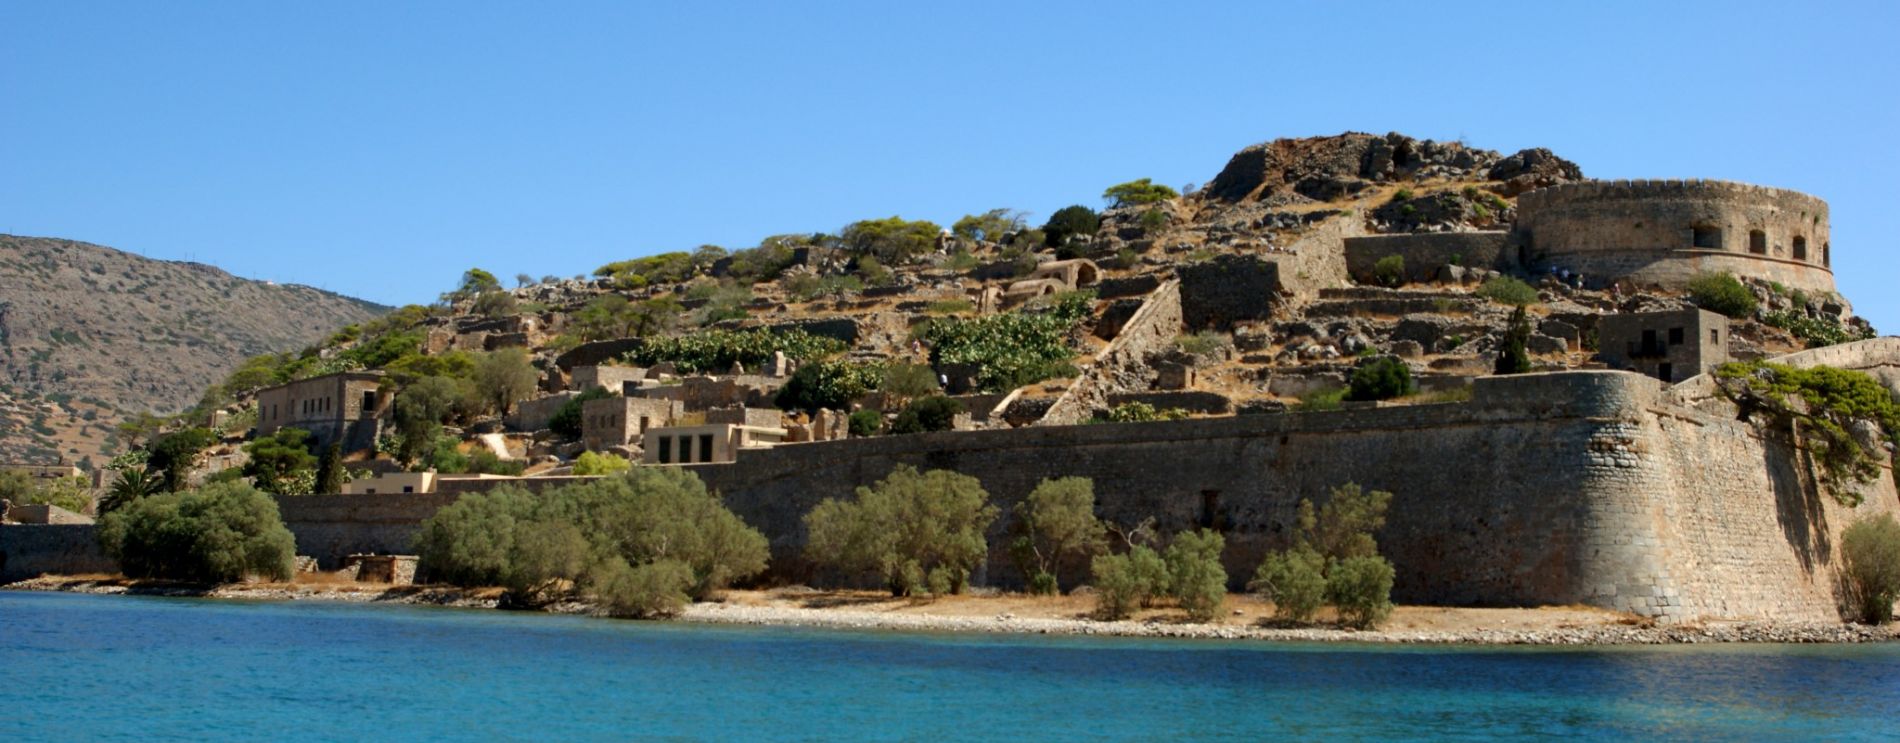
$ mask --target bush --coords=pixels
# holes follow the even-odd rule
[[[1041,311],[1024,310],[978,317],[943,317],[931,319],[920,328],[919,336],[931,346],[932,366],[967,365],[975,367],[978,386],[985,391],[998,392],[1073,372],[1070,362],[1074,355],[1066,340],[1068,332],[1091,313],[1093,296],[1079,291],[1062,296],[1053,306]]]
[[[704,329],[687,335],[647,339],[639,349],[627,354],[628,360],[639,366],[650,367],[666,361],[672,363],[683,373],[725,373],[736,364],[757,370],[773,361],[778,352],[798,362],[816,361],[846,351],[844,342],[828,337],[814,335],[800,329],[775,330],[756,328],[743,330]]]
[[[1766,324],[1786,330],[1801,340],[1806,348],[1816,348],[1867,339],[1873,337],[1871,330],[1861,331],[1849,327],[1833,318],[1809,316],[1798,304],[1795,308],[1763,313],[1762,319]]]
[[[1336,607],[1343,622],[1353,627],[1368,628],[1378,625],[1388,618],[1393,607],[1389,599],[1395,572],[1391,563],[1383,558],[1374,556],[1360,556],[1345,559],[1333,564],[1327,572],[1326,583],[1326,594]]]
[[[869,437],[877,435],[883,427],[884,421],[882,414],[876,410],[866,409],[861,409],[850,414],[848,421],[849,434],[853,437]]]
[[[1394,398],[1409,394],[1415,389],[1408,364],[1398,358],[1388,356],[1373,359],[1356,367],[1351,375],[1346,399],[1357,401],[1374,401]]]
[[[147,469],[159,474],[164,492],[177,492],[185,490],[190,472],[196,467],[202,454],[216,442],[216,437],[209,429],[200,427],[186,429],[159,436],[152,441],[148,448]]]
[[[621,288],[640,288],[652,284],[681,282],[691,277],[695,271],[695,266],[691,255],[685,252],[669,252],[647,257],[608,263],[596,269],[593,275],[611,279]]]
[[[1495,362],[1494,373],[1502,375],[1528,373],[1532,368],[1528,350],[1528,344],[1532,332],[1526,308],[1520,305],[1513,312],[1509,321],[1503,345]]]
[[[256,486],[266,492],[284,495],[308,495],[314,489],[317,458],[309,453],[307,441],[309,434],[300,428],[285,427],[244,446],[250,458],[243,468],[243,474],[252,477]]]
[[[609,454],[601,454],[589,451],[580,453],[572,468],[573,474],[577,476],[593,476],[617,474],[628,471],[631,467],[631,462],[624,458]]]
[[[1781,430],[1799,430],[1814,459],[1825,465],[1825,480],[1837,500],[1847,506],[1858,506],[1863,496],[1854,485],[1871,482],[1879,478],[1887,444],[1900,445],[1900,405],[1880,382],[1865,372],[1823,366],[1800,368],[1764,362],[1730,363],[1718,367],[1713,373],[1720,390],[1750,417],[1758,413],[1773,417]],[[1877,425],[1880,442],[1868,448],[1853,431],[1862,420]]]
[[[942,396],[930,396],[911,401],[894,419],[890,428],[891,434],[909,434],[953,430],[955,423],[955,417],[965,411],[963,404],[957,400]]]
[[[816,563],[848,571],[877,574],[895,596],[962,592],[971,570],[987,556],[986,531],[998,512],[977,479],[942,469],[922,473],[907,465],[899,465],[883,480],[870,487],[859,487],[853,500],[826,499],[804,517],[809,536],[805,554]]]
[[[1378,283],[1387,287],[1397,287],[1403,285],[1406,279],[1406,268],[1403,256],[1397,255],[1390,255],[1376,261],[1373,267],[1373,276]]]
[[[1862,623],[1879,625],[1892,621],[1894,602],[1900,599],[1900,525],[1890,513],[1876,517],[1863,518],[1848,527],[1842,534],[1843,577],[1847,586],[1849,606]]]
[[[1275,616],[1281,619],[1298,622],[1309,622],[1325,600],[1327,586],[1324,557],[1312,549],[1296,549],[1269,553],[1248,585],[1249,590],[1257,592],[1275,605]]]
[[[1480,297],[1508,306],[1523,307],[1537,303],[1539,299],[1538,291],[1528,284],[1515,278],[1506,276],[1498,276],[1485,281],[1475,292]]]
[[[1033,593],[1052,594],[1061,590],[1059,577],[1065,563],[1075,562],[1105,551],[1104,527],[1094,514],[1093,483],[1087,477],[1044,479],[1013,511],[1011,554],[1018,567],[1023,573]]]
[[[1058,210],[1052,214],[1042,229],[1045,244],[1050,247],[1058,247],[1067,243],[1072,236],[1093,236],[1100,227],[1100,217],[1095,211],[1085,206],[1073,205]]]
[[[623,616],[647,616],[676,609],[685,599],[701,600],[735,580],[763,571],[769,553],[766,539],[727,509],[694,474],[677,468],[634,468],[620,475],[552,489],[537,496],[512,485],[464,497],[424,521],[414,542],[423,569],[432,580],[464,586],[507,585],[516,604],[530,605],[578,591],[593,591],[610,613]]]
[[[1753,315],[1757,308],[1757,300],[1751,291],[1732,275],[1725,273],[1705,273],[1692,278],[1687,287],[1689,297],[1696,306],[1737,319],[1744,319]]]
[[[592,387],[567,400],[550,416],[548,428],[555,433],[569,439],[578,438],[582,433],[582,409],[585,402],[612,397],[613,393],[601,387]]]
[[[883,219],[863,220],[846,226],[840,232],[839,239],[844,247],[855,257],[870,256],[887,265],[904,265],[917,256],[933,251],[943,228],[927,220],[909,221],[896,216]]]
[[[1226,594],[1227,575],[1219,558],[1224,548],[1224,537],[1210,530],[1202,529],[1194,532],[1183,532],[1177,535],[1166,551],[1165,560],[1168,567],[1170,591],[1192,620],[1205,623],[1216,617]]]
[[[1142,213],[1138,221],[1144,235],[1154,235],[1167,227],[1171,222],[1169,214],[1165,211],[1160,209],[1150,209]]]
[[[836,360],[802,363],[774,398],[776,407],[787,410],[847,409],[852,401],[876,388],[883,376],[883,368],[877,365]]]
[[[1341,408],[1341,403],[1349,391],[1344,388],[1314,390],[1300,396],[1299,412],[1320,412],[1337,410]]]
[[[475,393],[486,408],[505,416],[512,410],[514,403],[533,394],[540,380],[540,373],[532,364],[523,348],[503,348],[482,354],[476,359],[470,380]]]
[[[1101,421],[1111,423],[1134,422],[1148,422],[1186,419],[1189,415],[1187,411],[1179,408],[1158,409],[1148,403],[1137,401],[1130,401],[1111,408],[1102,415]]]
[[[1175,345],[1182,352],[1205,358],[1212,358],[1218,355],[1225,349],[1232,345],[1227,335],[1210,330],[1200,332],[1193,335],[1181,335],[1176,338]]]
[[[253,576],[282,581],[292,577],[295,552],[294,536],[283,526],[275,500],[244,483],[221,483],[191,492],[154,495],[133,500],[102,518],[98,536],[105,552],[119,562],[122,571],[129,577],[225,583]]]
[[[16,505],[30,505],[43,504],[56,506],[77,513],[86,513],[93,502],[88,481],[82,477],[66,477],[44,482],[19,470],[0,470],[0,498]]]
[[[1104,191],[1103,196],[1114,207],[1151,204],[1179,198],[1179,193],[1165,185],[1153,183],[1148,177],[1114,185]]]
[[[1169,573],[1167,565],[1160,555],[1148,547],[1136,545],[1127,554],[1095,556],[1091,564],[1092,584],[1097,596],[1097,616],[1107,620],[1127,619],[1136,608],[1148,606],[1157,598],[1167,594]]]

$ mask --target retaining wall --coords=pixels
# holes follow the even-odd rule
[[[69,574],[118,572],[117,564],[105,555],[99,546],[94,525],[40,524],[0,524],[0,583],[17,581],[48,573]]]
[[[1390,256],[1400,256],[1404,260],[1406,281],[1416,283],[1433,281],[1441,267],[1454,264],[1472,268],[1512,271],[1517,267],[1516,251],[1508,244],[1508,232],[1461,232],[1382,235],[1344,239],[1344,255],[1348,271],[1355,281],[1367,284],[1378,284],[1374,269],[1377,262]]]

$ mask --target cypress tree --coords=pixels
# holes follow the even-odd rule
[[[1503,347],[1497,359],[1495,369],[1496,374],[1514,374],[1525,373],[1531,370],[1527,347],[1531,334],[1531,327],[1525,307],[1520,305],[1513,311]]]
[[[316,480],[315,492],[319,494],[336,494],[342,491],[345,480],[340,443],[332,443],[325,450],[320,462]]]

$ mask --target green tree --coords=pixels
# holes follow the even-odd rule
[[[1093,481],[1082,476],[1055,479],[1044,479],[1013,511],[1011,553],[1033,593],[1054,594],[1060,590],[1063,564],[1091,558],[1106,551],[1105,527],[1094,515]]]
[[[243,474],[252,478],[257,487],[266,492],[281,495],[310,495],[317,458],[308,452],[309,433],[299,428],[285,427],[278,429],[269,436],[259,438],[244,447],[250,458],[244,467]]]
[[[883,219],[864,220],[847,225],[840,233],[839,237],[845,249],[855,256],[871,256],[888,265],[902,265],[934,249],[942,228],[937,224],[927,221],[909,221],[896,216]]]
[[[283,525],[275,502],[267,495],[244,483],[219,483],[198,491],[154,495],[131,501],[103,517],[98,536],[105,552],[119,562],[122,571],[129,577],[224,583],[252,576],[287,581],[293,573],[294,538]]]
[[[939,395],[912,400],[895,418],[890,427],[891,434],[908,434],[954,430],[956,416],[966,411],[961,401]]]
[[[1900,597],[1900,525],[1890,513],[1875,517],[1865,517],[1848,526],[1842,535],[1841,551],[1850,607],[1861,622],[1878,625],[1892,621],[1894,604]]]
[[[97,513],[102,516],[136,500],[163,492],[163,481],[161,476],[144,465],[121,468],[115,480],[97,506]]]
[[[392,416],[399,442],[397,458],[407,465],[413,465],[433,451],[443,423],[453,412],[465,395],[461,387],[452,379],[431,376],[423,378],[406,387],[396,395],[392,408]]]
[[[1002,243],[1006,236],[1026,230],[1025,212],[1003,208],[989,210],[980,215],[965,215],[954,223],[951,228],[953,234],[966,240]]]
[[[929,365],[897,362],[884,367],[883,379],[879,389],[900,403],[934,394],[941,390],[938,375]]]
[[[882,373],[877,367],[841,360],[826,360],[801,364],[774,398],[776,406],[785,410],[791,410],[848,409],[852,401],[873,390]]]
[[[510,347],[488,352],[477,358],[471,380],[487,406],[505,416],[511,411],[514,403],[527,397],[534,392],[541,376],[529,359],[524,349]]]
[[[582,435],[582,412],[584,403],[593,400],[614,397],[613,393],[601,387],[592,387],[570,398],[559,406],[551,416],[548,424],[549,430],[565,438],[574,439]]]
[[[502,287],[498,279],[491,273],[480,268],[471,268],[462,275],[460,283],[456,289],[442,295],[441,299],[451,304],[472,299],[485,292],[500,291]]]
[[[1317,510],[1309,499],[1300,500],[1292,549],[1270,553],[1248,586],[1275,603],[1277,616],[1294,621],[1309,621],[1323,597],[1333,602],[1343,621],[1354,626],[1371,627],[1383,621],[1391,613],[1390,593],[1396,573],[1389,561],[1379,555],[1375,534],[1384,526],[1392,494],[1385,491],[1366,491],[1353,482],[1333,489],[1326,504]]]
[[[1537,303],[1539,299],[1539,292],[1527,283],[1509,276],[1498,276],[1485,281],[1475,292],[1479,296],[1501,304],[1521,308]]]
[[[1393,398],[1409,394],[1415,389],[1409,366],[1397,357],[1386,356],[1372,359],[1356,367],[1350,376],[1347,399],[1357,401],[1373,401]]]
[[[177,492],[186,489],[191,472],[197,467],[205,451],[216,443],[216,437],[208,428],[194,427],[162,435],[153,440],[148,448],[147,466],[159,474],[165,492]]]
[[[858,487],[855,500],[826,499],[804,517],[809,536],[806,553],[816,563],[849,571],[877,574],[895,595],[958,593],[966,586],[970,572],[987,556],[986,530],[998,513],[977,479],[942,469],[921,473],[907,465],[899,465],[883,480],[870,487]]]
[[[1128,618],[1136,608],[1149,606],[1155,600],[1168,594],[1170,580],[1168,567],[1161,555],[1145,545],[1135,545],[1125,554],[1098,554],[1091,563],[1092,582],[1097,594],[1097,616],[1108,621]]]
[[[1093,236],[1100,227],[1100,216],[1093,210],[1085,206],[1073,205],[1055,211],[1042,228],[1045,244],[1051,247],[1058,247],[1067,244],[1073,236]]]
[[[1169,574],[1169,589],[1192,620],[1200,622],[1210,621],[1216,616],[1226,595],[1227,575],[1219,558],[1226,543],[1221,535],[1210,529],[1178,533],[1166,550],[1164,558]]]
[[[1376,626],[1388,618],[1393,608],[1390,598],[1395,572],[1390,561],[1378,556],[1355,556],[1330,564],[1327,574],[1326,594],[1334,604],[1343,622],[1353,627],[1366,628]]]
[[[1297,622],[1309,622],[1326,599],[1325,558],[1309,546],[1302,545],[1290,550],[1269,553],[1248,585],[1249,590],[1258,593],[1274,603],[1276,618]]]
[[[1532,332],[1526,308],[1519,305],[1511,315],[1503,345],[1495,362],[1494,374],[1519,374],[1529,372],[1532,367],[1528,352],[1528,344]]]
[[[514,295],[508,292],[499,290],[483,291],[476,296],[472,309],[475,314],[487,318],[499,318],[517,315],[520,311],[520,306]]]
[[[0,500],[5,500],[17,505],[51,505],[76,513],[86,513],[92,505],[92,499],[85,477],[64,477],[45,481],[18,470],[0,470]]]
[[[1737,319],[1745,319],[1753,316],[1759,304],[1753,293],[1734,276],[1726,273],[1704,273],[1693,277],[1687,286],[1689,298],[1696,306]]]
[[[1151,204],[1179,198],[1179,193],[1165,185],[1153,183],[1148,177],[1114,185],[1104,191],[1103,197],[1113,207]]]
[[[576,460],[572,468],[573,474],[577,476],[592,476],[616,474],[628,471],[631,467],[631,462],[626,458],[610,454],[598,453],[589,451],[582,452]]]
[[[341,493],[348,479],[342,459],[342,447],[340,443],[333,443],[326,447],[320,460],[316,477],[316,493],[331,494]]]

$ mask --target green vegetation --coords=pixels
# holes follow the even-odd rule
[[[859,487],[853,500],[826,499],[804,517],[809,536],[806,552],[810,559],[822,566],[878,576],[895,596],[960,593],[967,584],[970,571],[987,555],[985,532],[998,513],[977,479],[946,470],[922,472],[901,464],[873,487]]]
[[[1404,284],[1406,277],[1406,265],[1402,255],[1389,255],[1374,262],[1373,273],[1375,279],[1379,284],[1391,288],[1395,288]]]
[[[1097,617],[1107,620],[1127,619],[1138,608],[1145,608],[1166,595],[1170,578],[1167,564],[1159,554],[1146,545],[1135,545],[1126,554],[1105,554],[1096,556],[1091,563],[1092,586],[1097,592]]]
[[[1179,198],[1179,193],[1167,186],[1153,183],[1148,177],[1114,185],[1105,190],[1101,196],[1114,207],[1152,204]]]
[[[918,334],[931,348],[933,367],[943,368],[949,365],[969,365],[975,367],[978,387],[991,392],[1004,391],[1042,380],[1074,373],[1070,360],[1074,354],[1065,341],[1068,332],[1091,313],[1093,294],[1076,292],[1059,296],[1053,306],[1040,311],[1024,310],[970,318],[933,318],[922,325]]]
[[[839,241],[851,255],[859,257],[869,256],[889,265],[904,265],[916,257],[932,251],[942,230],[940,226],[927,220],[909,221],[896,216],[883,219],[863,220],[846,226],[839,234]]]
[[[984,241],[1001,244],[1006,236],[1022,233],[1026,229],[1025,212],[1002,208],[990,210],[980,215],[966,215],[955,222],[950,229],[956,236],[971,241]]]
[[[1517,307],[1523,307],[1537,303],[1539,299],[1538,291],[1528,284],[1516,278],[1505,276],[1497,276],[1485,281],[1475,292],[1479,296],[1497,303]]]
[[[801,329],[775,330],[757,328],[741,330],[707,329],[676,337],[650,338],[638,349],[627,354],[627,360],[639,366],[650,367],[663,362],[673,363],[682,373],[724,373],[737,363],[755,371],[772,362],[776,353],[783,353],[787,358],[800,362],[810,362],[843,352],[846,348],[844,343],[829,337],[813,335]]]
[[[440,296],[443,302],[451,304],[472,299],[485,292],[501,291],[502,287],[498,279],[491,273],[479,268],[470,268],[463,275],[457,288]]]
[[[948,300],[931,302],[926,308],[927,313],[935,315],[950,315],[971,313],[975,310],[975,305],[972,301],[964,299]]]
[[[646,257],[609,263],[599,267],[594,272],[595,276],[611,279],[617,289],[636,289],[655,284],[676,283],[684,281],[694,275],[696,268],[692,256],[685,252],[669,252]]]
[[[1214,358],[1220,355],[1222,351],[1232,346],[1227,335],[1211,330],[1204,330],[1196,334],[1178,336],[1175,341],[1176,348],[1185,353],[1204,358]]]
[[[780,409],[814,411],[821,409],[848,410],[852,401],[877,388],[884,375],[883,368],[879,365],[838,360],[824,360],[801,364],[775,397],[774,402]]]
[[[570,398],[559,407],[550,417],[548,425],[550,430],[559,435],[569,439],[575,439],[582,435],[582,406],[588,401],[613,397],[613,393],[601,387],[592,387]]]
[[[1059,247],[1066,244],[1075,236],[1085,236],[1092,237],[1100,227],[1100,216],[1093,210],[1085,206],[1073,205],[1058,210],[1052,214],[1042,229],[1045,245],[1052,247]]]
[[[1050,595],[1060,591],[1062,566],[1091,558],[1106,551],[1105,527],[1094,515],[1093,482],[1080,476],[1056,479],[1045,479],[1021,502],[1014,507],[1010,533],[1010,552],[1017,566],[1023,573],[1032,593]]]
[[[582,453],[575,461],[572,468],[573,474],[577,476],[593,476],[608,475],[626,472],[631,468],[632,464],[629,460],[619,456],[588,451]]]
[[[233,582],[250,576],[287,581],[293,573],[294,538],[283,525],[275,502],[269,496],[244,483],[219,483],[199,491],[153,495],[132,500],[102,518],[98,536],[105,552],[119,562],[122,572],[132,578],[156,578],[215,583]]]
[[[1131,401],[1113,407],[1101,414],[1101,421],[1112,423],[1182,420],[1189,417],[1189,412],[1179,408],[1158,409],[1148,403],[1137,401]]]
[[[190,472],[196,467],[204,452],[216,443],[216,437],[208,428],[194,427],[162,435],[153,440],[148,447],[147,468],[158,474],[163,492],[176,492],[185,490]]]
[[[1892,621],[1894,602],[1900,599],[1900,525],[1890,513],[1863,518],[1848,527],[1842,534],[1843,581],[1847,589],[1849,605],[1862,623],[1878,625]]]
[[[1757,300],[1751,291],[1732,275],[1725,273],[1704,273],[1693,278],[1687,287],[1690,299],[1696,306],[1737,319],[1752,317],[1757,308]]]
[[[467,383],[443,377],[425,377],[406,387],[396,395],[392,408],[392,416],[399,445],[394,455],[407,466],[414,466],[432,453],[441,434],[441,425],[468,399]]]
[[[484,408],[505,416],[511,411],[515,402],[526,398],[534,392],[540,379],[540,373],[532,364],[525,350],[520,348],[503,348],[480,355],[476,360],[471,377],[474,392],[479,398]]]
[[[1226,595],[1227,575],[1219,558],[1224,548],[1224,539],[1219,533],[1206,529],[1176,534],[1164,554],[1169,576],[1169,591],[1194,622],[1210,622],[1217,614]]]
[[[1393,494],[1382,491],[1365,491],[1352,483],[1333,489],[1327,504],[1316,512],[1311,500],[1301,499],[1292,548],[1270,553],[1257,570],[1248,587],[1275,603],[1277,617],[1287,621],[1308,622],[1320,606],[1321,595],[1334,604],[1343,622],[1354,627],[1375,627],[1391,612],[1390,593],[1395,573],[1390,563],[1379,555],[1375,534],[1382,526]]]
[[[1494,365],[1494,374],[1519,374],[1529,372],[1532,367],[1528,352],[1528,345],[1532,332],[1526,308],[1518,305],[1510,317],[1504,341]]]
[[[1408,188],[1400,188],[1393,193],[1391,197],[1391,202],[1398,202],[1410,200],[1415,196],[1414,192]]]
[[[278,429],[269,436],[261,437],[243,447],[251,458],[243,467],[243,474],[252,478],[257,488],[265,492],[281,495],[308,495],[315,491],[317,458],[308,452],[309,433],[299,428],[285,427]]]
[[[1835,319],[1808,315],[1801,305],[1797,305],[1791,309],[1763,312],[1761,320],[1768,325],[1786,330],[1802,341],[1807,348],[1816,348],[1867,339],[1873,337],[1871,329],[1862,330],[1852,329]]]
[[[878,389],[900,402],[937,394],[940,390],[940,382],[937,374],[929,365],[895,362],[885,366],[882,380]]]
[[[1863,497],[1853,485],[1871,482],[1880,475],[1880,442],[1864,442],[1854,433],[1857,424],[1873,426],[1872,436],[1888,443],[1900,444],[1900,407],[1882,384],[1867,373],[1824,366],[1800,368],[1765,362],[1731,362],[1716,368],[1715,379],[1725,395],[1735,402],[1745,416],[1761,412],[1776,420],[1778,427],[1796,429],[1804,438],[1813,457],[1824,465],[1826,480],[1838,501],[1850,506],[1858,505]]]
[[[86,513],[92,504],[89,484],[84,477],[66,477],[44,481],[17,470],[0,470],[0,500],[5,500],[17,505],[51,505],[76,513]]]
[[[348,480],[348,473],[342,463],[342,448],[340,443],[333,443],[326,448],[319,462],[315,478],[315,487],[314,492],[322,494],[332,494],[341,493],[345,484]]]
[[[1144,211],[1138,219],[1138,223],[1144,235],[1151,236],[1163,231],[1171,222],[1171,216],[1164,210],[1157,208]]]
[[[1321,412],[1339,410],[1349,391],[1346,387],[1314,390],[1301,395],[1298,410],[1300,412]]]
[[[1372,401],[1389,399],[1411,394],[1415,389],[1409,366],[1397,357],[1386,356],[1373,359],[1356,367],[1351,374],[1345,399],[1356,401]]]
[[[960,401],[940,395],[919,398],[912,401],[895,417],[890,427],[890,433],[898,435],[953,430],[956,415],[965,412],[965,407]]]
[[[666,296],[632,302],[616,293],[596,297],[571,315],[569,332],[576,341],[583,342],[631,337],[646,337],[666,331],[677,324],[682,307],[672,296]]]
[[[499,318],[513,316],[519,314],[521,310],[520,304],[511,293],[497,290],[480,293],[476,298],[473,304],[472,311],[477,315],[488,318]]]
[[[695,475],[678,468],[635,468],[621,475],[552,489],[537,496],[513,485],[466,496],[424,521],[415,540],[421,568],[434,580],[465,586],[504,585],[514,605],[535,606],[574,595],[591,595],[612,615],[642,617],[674,614],[689,600],[702,600],[732,582],[763,572],[769,554],[766,538],[723,506]]]
[[[877,435],[884,425],[883,415],[876,410],[862,409],[851,413],[848,420],[849,435],[853,437],[868,437]]]

